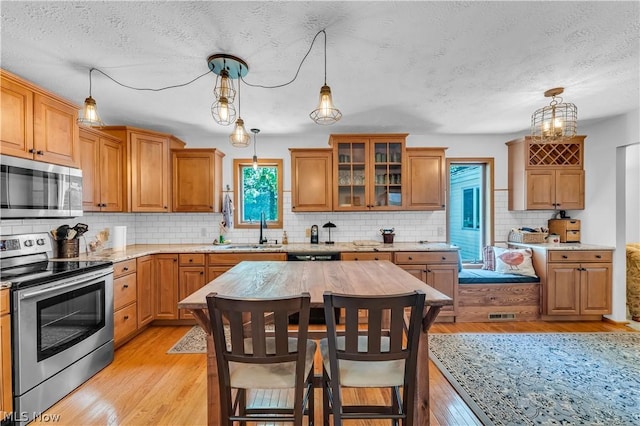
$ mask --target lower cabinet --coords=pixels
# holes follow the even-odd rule
[[[347,261],[370,260],[381,260],[392,261],[392,252],[344,252],[340,254],[340,260]]]
[[[178,301],[183,299],[204,286],[207,282],[205,274],[205,253],[179,254],[179,280]],[[178,319],[192,319],[193,317],[189,310],[180,309]]]
[[[458,286],[458,253],[455,251],[438,252],[433,251],[429,252],[395,252],[395,263],[400,267],[423,281],[430,286],[453,299],[454,305],[443,307],[437,318],[443,318],[447,317],[452,319],[456,316],[458,302],[457,298]]]
[[[116,347],[121,345],[134,335],[137,330],[137,290],[136,259],[131,259],[114,264],[114,283],[113,287],[114,295],[114,343]]]
[[[155,288],[153,278],[153,264],[151,255],[147,255],[136,259],[137,263],[136,269],[137,279],[137,327],[139,329],[150,323],[154,318],[154,306]]]
[[[542,311],[543,319],[560,320],[600,320],[604,314],[611,314],[612,272],[612,251],[606,250],[583,250],[579,251],[534,249],[534,266],[540,277],[542,288]]]
[[[155,300],[154,318],[161,320],[171,320],[178,319],[178,313],[177,304],[179,300],[178,291],[179,269],[178,258],[178,254],[158,254],[154,256],[154,282],[157,290]]]
[[[0,414],[0,422],[6,416],[10,415],[13,409],[12,398],[12,377],[11,344],[11,321],[9,297],[10,290],[8,288],[0,290]]]

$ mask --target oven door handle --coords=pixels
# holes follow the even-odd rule
[[[23,293],[20,297],[22,300],[31,298],[65,289],[71,287],[76,286],[80,283],[85,283],[90,281],[101,276],[108,275],[103,272],[96,272],[96,273],[85,275],[81,277],[52,286],[44,289]]]

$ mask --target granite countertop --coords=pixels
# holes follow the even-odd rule
[[[122,251],[105,250],[99,253],[83,254],[76,258],[58,260],[102,260],[118,262],[152,254],[167,253],[284,253],[293,252],[297,253],[348,252],[377,252],[416,251],[457,251],[458,247],[441,242],[409,242],[401,243],[370,245],[357,245],[353,243],[337,243],[330,245],[324,244],[292,243],[284,245],[280,244],[266,244],[262,246],[255,244],[229,244],[217,245],[211,244],[207,245],[197,244],[145,244],[129,245]]]
[[[615,247],[598,245],[579,243],[562,243],[558,244],[544,243],[534,244],[530,243],[526,243],[508,242],[507,244],[511,246],[522,247],[535,248],[547,250],[560,251],[577,251],[581,250],[585,251],[592,250],[615,250]]]

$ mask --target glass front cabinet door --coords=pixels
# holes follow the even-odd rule
[[[334,151],[334,184],[336,188],[334,192],[334,210],[349,211],[376,210],[398,210],[402,209],[403,162],[405,154],[405,146],[406,134],[351,135],[331,135],[330,143]]]

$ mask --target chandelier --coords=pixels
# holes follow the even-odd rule
[[[559,87],[547,90],[544,94],[545,97],[551,97],[552,99],[549,105],[535,111],[531,119],[531,138],[536,141],[547,142],[556,142],[576,136],[577,122],[577,107],[571,103],[563,103],[563,99],[557,95],[563,94],[564,88]]]

